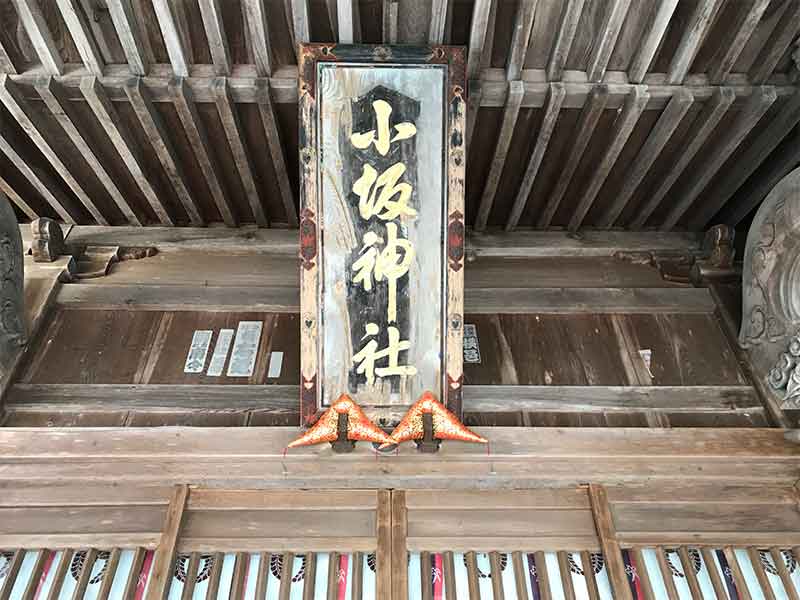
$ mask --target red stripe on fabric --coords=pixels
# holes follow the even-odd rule
[[[146,552],[139,575],[135,595],[135,600],[142,600],[148,582],[154,556],[154,551],[150,550]]]
[[[339,557],[339,562],[337,575],[338,581],[338,600],[347,600],[347,582],[349,559],[349,555],[344,554]]]
[[[38,585],[34,596],[34,600],[38,600],[43,586],[45,582],[50,570],[52,567],[56,553],[54,552],[49,552]]]
[[[443,588],[444,584],[443,579],[443,558],[441,554],[434,554],[432,558],[433,600],[442,600],[443,596]]]

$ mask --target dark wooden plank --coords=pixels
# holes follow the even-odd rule
[[[765,600],[777,600],[770,581],[768,577],[758,549],[754,547],[747,547],[747,553],[752,567],[757,579],[760,588]]]
[[[722,84],[729,75],[742,51],[757,27],[770,3],[770,0],[755,0],[743,10],[739,9],[738,21],[730,27],[725,38],[720,41],[717,51],[712,60],[712,65],[708,71],[709,82],[716,84]]]
[[[258,75],[267,77],[272,74],[273,57],[266,11],[265,0],[244,0],[242,4],[246,25],[248,29],[254,58]]]
[[[93,74],[97,76],[103,76],[105,62],[92,32],[81,4],[76,0],[56,0],[59,10],[68,30],[86,68]]]
[[[231,73],[231,55],[222,14],[222,6],[219,0],[199,0],[199,6],[215,70],[216,75],[225,76]]]
[[[691,595],[694,600],[703,600],[703,593],[702,593],[692,559],[686,546],[679,546],[678,552],[685,579],[686,579]]]
[[[420,572],[421,600],[433,600],[433,585],[431,573],[432,568],[431,553],[423,550],[420,554],[419,566]],[[415,590],[409,590],[412,594],[416,595]]]
[[[245,588],[249,565],[250,555],[243,552],[236,552],[229,598],[233,599],[245,597]]]
[[[606,6],[606,13],[601,28],[602,32],[599,39],[595,40],[593,54],[587,68],[587,77],[590,82],[598,82],[602,81],[619,36],[631,5],[631,0],[614,0]],[[636,10],[640,8],[634,3]]]
[[[282,568],[278,596],[279,600],[289,600],[291,590],[294,556],[294,554],[290,552],[285,552],[282,556]]]
[[[391,502],[392,506],[391,515],[392,538],[391,547],[392,575],[391,573],[392,598],[407,598],[409,593],[408,586],[408,553],[406,543],[408,529],[407,514],[405,499],[405,492],[394,490],[391,495]]]
[[[650,21],[628,69],[628,80],[632,83],[641,83],[654,59],[669,26],[673,15],[678,4],[678,0],[664,0],[653,13]]]
[[[560,574],[561,586],[563,590],[565,600],[576,600],[576,596],[571,573],[568,554],[563,551],[557,552],[559,570]]]
[[[51,33],[37,0],[13,0],[20,21],[46,73],[53,75],[61,75],[64,70],[64,65],[56,43]]]
[[[520,0],[517,6],[517,10],[514,23],[508,61],[506,67],[506,79],[510,81],[519,80],[524,66],[538,0]]]
[[[470,33],[467,54],[467,80],[470,81],[479,77],[480,73],[481,59],[486,39],[492,3],[492,0],[477,0],[473,7],[472,18],[470,26]]]
[[[186,569],[186,573],[183,590],[181,596],[181,600],[192,600],[194,593],[194,589],[197,582],[197,577],[201,555],[198,553],[192,553],[189,558],[188,565]]]
[[[179,536],[186,503],[189,493],[188,485],[176,485],[173,492],[164,522],[162,533],[156,552],[146,594],[146,600],[164,600],[168,592],[176,554],[177,541]]]
[[[148,74],[149,64],[143,41],[142,34],[139,30],[135,14],[128,0],[107,0],[107,6],[115,29],[129,66],[131,74],[142,76]]]
[[[493,600],[505,600],[505,596],[502,577],[502,572],[500,560],[500,553],[496,552],[489,552],[490,566],[490,573],[493,595]]]
[[[469,600],[481,600],[478,578],[478,570],[475,552],[468,552],[464,554],[467,572],[467,579],[469,594]],[[405,596],[400,597],[405,599]]]
[[[306,554],[305,572],[303,594],[303,600],[314,600],[315,596],[317,556],[313,551]],[[258,598],[264,597],[265,596],[259,593]],[[383,597],[379,595],[376,597]]]
[[[121,548],[115,548],[110,551],[108,559],[107,559],[100,588],[98,591],[97,600],[108,600],[113,583],[116,575],[121,553]]]
[[[552,600],[552,590],[550,582],[550,574],[546,564],[545,553],[542,551],[538,551],[533,554],[537,581],[538,581],[541,600]]]
[[[217,600],[218,596],[218,591],[220,583],[222,567],[224,556],[220,551],[213,554],[213,566],[208,585],[206,596],[206,600]]]
[[[585,2],[585,0],[569,0],[563,6],[562,20],[558,30],[558,36],[550,56],[547,68],[547,81],[556,81],[561,80],[565,63],[570,52],[576,33]]]
[[[515,587],[517,600],[529,600],[527,585],[528,571],[524,563],[524,560],[521,552],[513,552],[511,556],[515,575]],[[446,590],[450,587],[449,583],[446,583]],[[453,594],[453,598],[449,598],[446,600],[454,600],[455,596]],[[455,585],[455,581],[453,581],[453,585]]]
[[[773,547],[769,549],[769,554],[773,564],[777,570],[783,586],[789,600],[798,600],[800,597],[789,572],[783,555],[780,549]]]
[[[177,5],[173,5],[169,0],[153,0],[152,4],[170,61],[174,74],[179,77],[189,77],[192,60],[192,55],[190,49],[186,47],[187,31],[181,31],[182,24],[176,13]]]
[[[679,600],[679,597],[670,566],[667,561],[665,551],[662,547],[656,547],[654,551],[656,555],[661,574],[662,582],[667,593],[668,600]],[[714,565],[713,561],[712,563],[706,563],[709,565]],[[711,571],[712,567],[707,570]]]
[[[746,580],[743,574],[736,555],[732,547],[725,547],[723,550],[735,584],[737,593],[740,600],[751,600],[751,595],[747,586]]]
[[[789,2],[783,16],[778,22],[769,39],[764,45],[753,63],[748,75],[750,81],[756,84],[764,84],[772,74],[794,39],[800,26],[800,4]]]
[[[667,84],[682,84],[688,73],[692,63],[709,31],[722,5],[721,0],[700,0],[697,4],[689,23],[683,30],[683,35],[670,64],[667,76]]]
[[[372,590],[363,590],[363,577],[364,563],[365,557],[363,552],[354,552],[351,558],[353,560],[352,573],[351,596],[351,600],[361,600],[365,598],[369,600],[375,592]]]
[[[331,552],[329,555],[329,559],[327,579],[327,593],[326,598],[329,600],[338,600],[338,573],[340,561],[340,554],[336,552]]]
[[[584,576],[587,586],[587,590],[590,600],[601,600],[593,566],[591,554],[587,551],[581,551],[581,563]]]

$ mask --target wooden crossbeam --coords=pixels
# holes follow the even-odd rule
[[[376,534],[377,538],[376,559],[377,570],[376,575],[376,598],[390,598],[392,591],[392,552],[393,548],[392,539],[392,492],[388,490],[378,490],[377,495],[376,520]]]
[[[550,56],[547,68],[547,81],[556,81],[561,79],[566,61],[576,34],[579,21],[586,0],[569,0],[564,6],[562,19],[559,28],[558,35]]]
[[[220,78],[215,81],[214,88],[215,104],[237,167],[247,198],[257,224],[265,227],[269,225],[262,203],[254,175],[255,171],[251,158],[245,144],[242,128],[231,97],[227,78]]]
[[[474,131],[479,113],[482,96],[482,83],[478,80],[470,80],[468,86],[466,136],[467,147],[469,147]]]
[[[549,95],[545,112],[537,137],[536,144],[527,164],[518,192],[506,223],[505,230],[510,231],[516,227],[524,211],[540,167],[543,160],[558,119],[558,118],[566,93],[563,83],[551,83]]]
[[[359,43],[361,40],[361,33],[360,10],[357,0],[337,0],[338,36],[339,42],[345,44]]]
[[[105,64],[104,60],[84,11],[78,0],[56,0],[59,9],[83,62],[91,73],[102,77]]]
[[[709,193],[704,195],[701,210],[696,217],[698,222],[704,220],[708,221],[723,208],[730,199],[745,182],[778,146],[787,135],[791,133],[800,121],[800,91],[791,98],[776,117],[772,119],[768,125],[761,130],[757,138],[745,148],[743,153],[738,156],[736,162],[716,183]]]
[[[189,494],[189,487],[185,485],[176,485],[173,492],[166,514],[160,540],[154,556],[153,565],[145,596],[146,600],[165,600],[168,594],[177,553],[177,544]]]
[[[383,0],[382,9],[382,40],[384,44],[396,44],[398,39],[399,0]]]
[[[722,140],[705,159],[702,165],[691,181],[689,188],[682,193],[679,201],[672,209],[661,226],[662,231],[674,228],[686,212],[735,150],[756,125],[776,99],[774,89],[765,86],[759,93],[754,93],[748,100],[735,125],[726,131]],[[704,201],[690,221],[690,227],[704,228],[708,221],[713,215]]]
[[[152,0],[152,3],[175,77],[187,77],[191,74],[189,68],[192,61],[191,49],[187,45],[186,39],[188,32],[182,31],[182,24],[178,14],[174,10],[178,8],[178,4],[173,3],[168,0]]]
[[[292,17],[295,47],[297,48],[298,44],[303,43],[308,43],[311,39],[310,27],[311,25],[311,16],[309,0],[291,0]]]
[[[215,69],[215,74],[220,75],[229,75],[231,71],[231,59],[227,36],[222,16],[220,0],[199,0],[199,6],[201,13],[204,27],[209,46],[212,59]]]
[[[244,15],[252,46],[252,50],[258,76],[271,76],[273,60],[264,0],[243,0]]]
[[[608,100],[608,86],[600,85],[593,89],[582,111],[573,135],[574,143],[570,152],[563,164],[559,177],[537,222],[537,227],[542,228],[549,227],[557,211],[589,143]]]
[[[59,124],[111,198],[130,224],[140,226],[144,224],[141,218],[134,211],[123,193],[119,188],[114,178],[105,167],[104,162],[94,151],[94,144],[83,135],[77,125],[73,105],[64,98],[64,91],[52,77],[47,77],[39,80],[35,86],[37,92],[52,115]]]
[[[81,91],[86,101],[103,129],[106,133],[162,225],[169,225],[175,224],[145,168],[128,131],[125,127],[103,88],[95,77],[86,77],[81,82]]]
[[[64,66],[57,47],[39,6],[37,0],[13,0],[19,18],[46,73],[58,76],[64,72]]]
[[[571,217],[568,226],[569,231],[575,231],[581,226],[595,199],[610,173],[637,123],[649,99],[649,95],[645,86],[636,86],[627,99],[623,108],[615,120],[609,143],[599,164],[595,166],[592,172],[590,181]]]
[[[38,149],[68,186],[98,224],[106,225],[110,223],[96,205],[89,194],[62,160],[60,155],[47,139],[41,125],[40,120],[36,117],[22,91],[6,74],[1,74],[0,79],[0,100],[6,107]]]
[[[628,71],[628,78],[631,83],[641,83],[645,76],[655,56],[668,27],[679,0],[663,0],[653,14],[638,48],[630,64]]]
[[[614,598],[618,600],[633,600],[623,560],[620,546],[618,541],[612,513],[605,487],[601,485],[589,484],[589,493],[592,512],[608,570]]]
[[[602,81],[610,59],[630,7],[632,0],[614,0],[607,7],[603,25],[601,29],[602,33],[595,45],[595,49],[587,70],[589,81],[596,82]]]
[[[291,186],[279,129],[272,101],[268,79],[263,79],[258,82],[261,87],[259,97],[258,107],[264,132],[268,145],[288,224],[294,228],[299,225],[294,195]]]
[[[473,80],[479,76],[481,64],[481,59],[486,39],[492,4],[492,0],[477,0],[473,8],[468,49],[467,54],[467,80]]]
[[[510,81],[507,101],[502,124],[489,172],[484,188],[474,227],[478,231],[483,231],[486,227],[509,151],[520,109],[524,89],[521,81]]]
[[[107,6],[118,37],[132,74],[142,76],[148,74],[149,63],[142,40],[142,35],[139,30],[136,20],[136,16],[128,0],[107,0]]]
[[[673,97],[661,115],[646,141],[629,168],[622,187],[612,204],[599,220],[599,227],[611,228],[627,205],[639,185],[650,171],[660,154],[694,102],[691,92],[681,89]]]
[[[527,52],[538,0],[520,0],[517,10],[515,19],[510,51],[508,61],[506,67],[506,78],[510,81],[519,79],[523,69]]]
[[[187,139],[210,191],[216,206],[225,224],[232,227],[237,225],[237,220],[233,211],[232,204],[223,181],[222,170],[211,146],[205,126],[197,111],[192,95],[191,90],[183,79],[175,79],[170,85],[176,111],[186,133]]]
[[[755,84],[762,84],[772,75],[779,62],[795,38],[800,27],[800,2],[787,2],[783,13],[770,37],[756,58],[748,74],[751,81]]]
[[[26,216],[32,220],[37,218],[40,216],[17,192],[4,176],[4,174],[0,171],[0,192],[4,193]]]
[[[701,45],[712,25],[723,3],[723,0],[699,0],[695,10],[688,24],[684,29],[683,35],[674,55],[667,74],[667,83],[672,84],[682,84]]]
[[[407,545],[408,525],[406,501],[406,495],[404,491],[394,490],[391,495],[391,569],[392,599],[399,600],[408,598],[408,557]]]
[[[641,206],[629,227],[635,229],[643,227],[647,221],[680,176],[716,128],[735,100],[735,93],[729,88],[723,87],[717,89],[713,97],[708,101],[696,120],[699,125],[677,158],[670,166],[657,185],[648,195],[648,201]]]
[[[712,65],[708,71],[710,82],[717,84],[722,84],[730,73],[736,61],[758,25],[763,15],[770,3],[770,0],[754,0],[747,11],[740,11],[738,23],[730,28],[726,38],[720,45],[712,61]]]
[[[0,40],[0,73],[17,74],[22,70],[20,65],[16,65],[9,50],[4,46],[2,37]]]
[[[429,43],[433,45],[440,45],[444,43],[445,39],[445,34],[447,22],[448,6],[448,0],[431,0],[431,16],[428,39]]]

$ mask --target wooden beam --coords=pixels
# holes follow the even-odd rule
[[[296,206],[287,168],[279,129],[271,98],[271,93],[268,79],[261,79],[258,83],[260,87],[260,99],[258,107],[264,132],[269,148],[276,177],[288,224],[292,227],[297,227],[299,223]]]
[[[622,110],[616,118],[610,137],[610,142],[599,164],[593,170],[590,181],[570,219],[568,229],[574,232],[581,226],[586,216],[589,212],[595,200],[635,127],[649,100],[649,94],[644,86],[637,86],[630,94]]]
[[[185,131],[188,141],[204,177],[216,206],[225,224],[234,228],[238,223],[230,199],[223,181],[222,170],[211,146],[205,126],[197,111],[192,95],[191,90],[184,79],[178,78],[172,82],[170,88],[172,92],[176,111]]]
[[[487,179],[484,188],[474,227],[477,231],[485,230],[495,198],[511,143],[519,113],[524,90],[522,82],[517,80],[509,82],[509,90],[501,128]]]
[[[717,90],[712,98],[706,102],[705,106],[695,120],[700,126],[692,132],[687,144],[682,150],[677,158],[669,167],[653,191],[648,194],[649,198],[641,207],[629,225],[633,229],[641,229],[697,153],[707,140],[735,100],[735,93],[730,88],[722,87]]]
[[[26,216],[32,220],[40,217],[40,215],[24,200],[4,177],[4,173],[0,173],[0,192],[4,193]]]
[[[444,44],[449,0],[431,0],[431,18],[429,28],[428,42],[432,45],[439,45]]]
[[[311,23],[311,16],[309,0],[291,0],[292,8],[292,14],[294,38],[296,48],[301,43],[307,43],[311,41],[311,35],[310,31]]]
[[[569,0],[564,6],[563,14],[559,29],[557,38],[552,50],[547,67],[547,81],[554,81],[561,80],[565,64],[572,46],[583,9],[586,0]]]
[[[725,39],[721,42],[708,71],[710,82],[717,84],[722,84],[728,76],[745,46],[750,39],[770,3],[770,0],[754,0],[747,11],[740,11],[738,23],[730,28]]]
[[[468,149],[472,138],[479,114],[482,96],[482,83],[478,80],[469,80],[468,85],[467,112],[466,135],[466,142]]]
[[[481,60],[487,33],[491,10],[493,0],[476,0],[473,8],[467,56],[467,80],[470,81],[479,77],[481,65]]]
[[[750,81],[754,84],[764,84],[774,72],[778,64],[783,57],[795,38],[800,28],[800,3],[794,2],[787,2],[784,14],[779,20],[771,36],[762,48],[754,62],[748,74]]]
[[[58,7],[84,64],[92,75],[102,76],[105,64],[104,60],[82,7],[77,0],[56,0]]]
[[[334,40],[338,39],[338,19],[337,0],[325,0],[328,16],[328,18]],[[387,0],[384,0],[383,5],[383,21],[384,33],[385,31],[385,15]],[[387,43],[384,35],[383,43]]]
[[[587,69],[589,81],[596,82],[602,81],[617,40],[630,8],[631,0],[615,0],[607,6],[605,18],[601,29],[602,33],[600,37],[595,43],[596,48]]]
[[[199,0],[199,5],[216,75],[223,75],[228,76],[231,72],[231,59],[227,36],[222,15],[220,0]]]
[[[359,43],[361,40],[361,32],[360,13],[358,0],[337,0],[339,42],[345,44]]]
[[[266,13],[265,0],[243,0],[244,17],[249,31],[256,68],[257,76],[271,76],[273,59]]]
[[[132,74],[142,76],[147,75],[149,64],[133,10],[129,0],[107,0],[107,6],[118,37]]]
[[[699,0],[695,10],[684,32],[674,55],[667,74],[667,84],[682,84],[701,45],[712,25],[722,5],[722,0]]]
[[[512,37],[510,52],[506,68],[506,78],[510,81],[519,79],[523,70],[531,33],[538,0],[520,0],[517,9]]]
[[[146,600],[165,600],[169,592],[177,551],[177,544],[182,522],[189,493],[189,485],[176,485],[167,510],[161,536],[154,557],[152,571],[147,587]]]
[[[37,0],[13,0],[19,18],[46,73],[53,75],[61,75],[64,71],[64,65],[57,47],[39,6]]]
[[[766,86],[761,92],[753,94],[743,109],[737,122],[725,132],[722,141],[713,150],[700,167],[696,176],[692,178],[690,187],[684,192],[679,201],[670,212],[661,227],[662,231],[674,228],[686,212],[735,150],[758,123],[776,99],[775,90]],[[714,206],[708,206],[704,203],[698,207],[697,213],[690,219],[690,228],[701,228],[705,230],[707,222],[715,215],[709,211]]]
[[[761,129],[757,138],[745,148],[744,152],[737,157],[736,164],[732,165],[722,178],[718,179],[710,192],[704,195],[700,213],[696,217],[698,222],[703,220],[707,222],[723,208],[730,199],[745,182],[768,158],[786,136],[790,134],[800,121],[800,90],[796,95],[788,101],[781,111],[765,128]]]
[[[181,31],[181,24],[177,14],[173,13],[173,3],[169,0],[152,0],[152,3],[175,77],[186,77],[190,75],[191,54],[185,43],[187,32]]]
[[[52,115],[62,128],[97,178],[106,190],[111,198],[130,224],[140,226],[144,224],[141,218],[136,214],[123,193],[118,187],[114,177],[107,170],[102,160],[98,157],[93,148],[94,144],[85,138],[76,124],[73,105],[65,99],[63,90],[52,77],[40,79],[35,86],[37,92]]]
[[[563,83],[551,83],[547,105],[537,137],[536,145],[529,159],[516,197],[505,226],[505,231],[512,231],[517,225],[523,213],[548,146],[557,122],[558,118],[566,93]]]
[[[85,208],[98,224],[109,225],[108,221],[95,204],[89,193],[87,193],[61,158],[56,149],[51,146],[44,133],[40,128],[40,121],[33,112],[21,89],[4,74],[0,74],[0,99],[38,149],[77,197]]]
[[[0,40],[0,73],[17,74],[22,70],[22,65],[17,65],[8,49],[4,46],[2,37]]]
[[[537,222],[537,227],[542,228],[549,227],[557,211],[594,132],[601,115],[607,103],[609,90],[606,85],[598,85],[592,91],[582,111],[573,135],[574,143],[570,152],[564,163],[558,180],[550,194],[545,207]]]
[[[694,102],[693,94],[683,89],[678,89],[660,117],[632,164],[627,171],[627,175],[622,186],[613,203],[600,219],[598,225],[605,228],[611,228],[625,208],[639,185],[650,171],[660,154]]]
[[[628,71],[628,78],[631,83],[641,83],[645,76],[654,58],[668,27],[679,0],[663,0],[654,12],[636,53],[630,64]]]
[[[141,125],[175,192],[193,225],[201,225],[205,223],[195,203],[185,175],[174,148],[165,127],[142,82],[141,78],[135,78],[125,87],[131,106],[135,112]]]
[[[215,103],[242,182],[250,206],[257,224],[265,227],[269,225],[261,200],[254,174],[255,171],[248,151],[246,147],[242,129],[230,95],[228,82],[226,78],[215,79],[214,89]]]
[[[95,77],[86,77],[81,82],[81,91],[88,105],[92,110],[100,125],[106,133],[162,225],[169,225],[175,224],[146,170],[126,128],[122,122],[100,83]]]
[[[376,598],[391,598],[392,590],[392,510],[392,490],[381,489],[377,491],[376,525],[377,546],[376,551]]]
[[[394,490],[391,496],[392,500],[391,517],[392,528],[391,569],[392,592],[391,598],[399,600],[409,598],[408,575],[408,555],[407,546],[408,524],[408,513],[405,500],[405,491],[399,490]]]
[[[384,44],[397,44],[399,32],[398,30],[399,8],[399,0],[383,0],[382,5],[382,40]],[[338,36],[338,25],[336,35]]]
[[[605,487],[601,485],[589,484],[589,496],[598,536],[600,540],[608,571],[614,598],[618,600],[633,600],[617,536],[613,518]]]

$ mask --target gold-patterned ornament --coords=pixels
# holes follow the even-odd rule
[[[477,443],[489,443],[486,439],[472,432],[458,420],[456,416],[437,400],[431,392],[425,392],[420,398],[408,411],[391,435],[391,442],[383,445],[382,448],[394,444],[399,444],[406,441],[424,439],[424,424],[423,415],[427,413],[432,415],[433,429],[433,437],[442,440],[452,440]]]
[[[338,438],[338,423],[340,414],[347,414],[348,418],[347,427],[347,439],[351,441],[364,441],[385,444],[393,444],[392,439],[384,432],[370,421],[362,409],[346,394],[342,394],[309,430],[300,437],[289,444],[287,448],[313,445],[326,442],[335,442]]]

